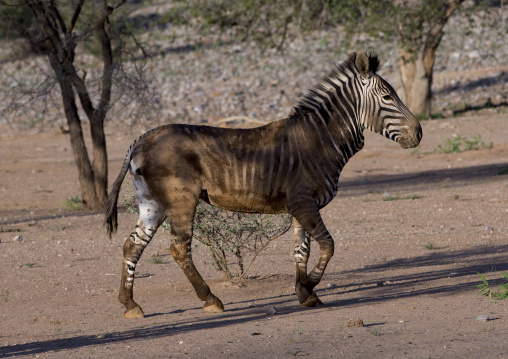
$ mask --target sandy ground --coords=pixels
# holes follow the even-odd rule
[[[219,358],[506,358],[508,354],[508,303],[478,295],[479,273],[484,273],[495,290],[502,282],[500,272],[508,271],[508,116],[495,115],[423,122],[424,138],[417,151],[405,150],[378,135],[368,134],[365,149],[351,160],[343,172],[339,196],[321,212],[336,242],[336,252],[317,291],[325,306],[309,309],[299,306],[294,290],[294,264],[291,233],[272,244],[255,262],[247,279],[227,281],[213,267],[206,248],[198,244],[194,249],[194,261],[214,293],[223,300],[226,310],[221,314],[207,314],[180,269],[169,254],[169,235],[160,231],[143,255],[136,272],[135,297],[148,316],[140,320],[127,320],[122,317],[123,308],[117,300],[123,243],[137,221],[135,216],[122,212],[118,234],[109,241],[102,226],[102,214],[71,210],[66,202],[79,194],[77,174],[67,136],[60,134],[46,134],[0,138],[0,256],[2,267],[0,278],[0,357],[109,358],[126,357]],[[439,154],[434,151],[455,133],[465,137],[479,135],[486,144],[493,143],[493,148],[452,154]],[[116,177],[133,136],[109,134],[110,180]],[[348,327],[348,320],[363,320],[364,326]],[[476,321],[477,315],[488,315],[489,321]],[[265,315],[271,306],[276,308],[275,315]],[[384,201],[382,196],[395,197],[399,200]],[[157,252],[163,263],[152,260]],[[316,261],[314,246],[310,264]]]

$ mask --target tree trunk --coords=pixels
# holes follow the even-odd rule
[[[106,204],[107,200],[108,169],[107,163],[108,159],[107,154],[106,140],[104,132],[103,121],[97,121],[91,125],[91,133],[93,145],[93,160],[92,164],[95,189],[95,193],[99,202],[101,203],[101,208]]]
[[[422,114],[428,117],[431,112],[431,90],[433,70],[433,65],[435,57],[435,50],[430,54],[424,53],[424,50],[420,50],[413,54],[399,46],[398,66],[401,76],[402,83],[405,95],[406,106],[416,115]]]
[[[110,39],[106,27],[108,17],[114,9],[122,5],[127,0],[119,0],[115,7],[107,6],[107,0],[102,0],[102,9],[100,18],[86,30],[81,35],[94,31],[102,45],[102,52],[104,65],[101,96],[97,109],[94,107],[86,86],[84,79],[79,77],[74,65],[75,45],[76,37],[73,30],[81,12],[85,0],[81,0],[76,4],[71,22],[67,25],[60,13],[55,2],[30,1],[25,0],[27,5],[33,12],[40,30],[46,37],[45,41],[48,45],[49,50],[48,57],[51,65],[58,79],[61,90],[65,114],[69,125],[71,146],[78,169],[82,200],[89,209],[101,210],[107,201],[107,184],[108,176],[106,138],[104,132],[104,120],[110,104],[113,72],[114,66]],[[84,140],[74,90],[79,98],[82,107],[90,122],[93,151],[93,163],[90,162]]]
[[[433,77],[433,68],[437,49],[444,34],[444,28],[449,18],[464,0],[442,0],[442,4],[435,4],[440,10],[428,23],[426,29],[424,25],[430,10],[426,7],[422,7],[422,2],[414,0],[400,0],[397,6],[401,6],[397,20],[398,34],[398,65],[405,94],[407,107],[415,114],[429,117],[431,113],[431,104],[432,96],[431,89]]]
[[[102,50],[103,70],[101,96],[97,108],[94,107],[83,79],[79,77],[74,69],[72,79],[73,85],[76,90],[82,106],[90,122],[91,133],[93,149],[93,160],[92,165],[95,187],[95,192],[98,200],[103,206],[107,201],[107,189],[108,177],[107,154],[106,140],[104,132],[104,120],[110,104],[113,73],[114,69],[113,57],[110,38],[106,28],[107,18],[110,10],[107,5],[107,0],[102,0],[102,7],[101,18],[97,21],[95,30],[97,38],[101,44]]]
[[[84,140],[82,129],[72,85],[68,77],[65,73],[57,57],[51,52],[49,56],[50,63],[57,76],[61,91],[64,108],[64,112],[66,116],[69,127],[71,146],[78,171],[78,175],[83,203],[91,209],[98,210],[103,207],[97,197],[96,193],[94,177]]]
[[[108,174],[106,140],[104,132],[104,120],[110,104],[113,79],[114,64],[110,38],[106,28],[106,21],[102,21],[97,27],[96,34],[102,46],[102,56],[104,65],[103,69],[102,86],[102,91],[100,101],[97,109],[94,114],[90,119],[93,129],[91,133],[93,144],[94,160],[92,166],[94,175],[96,194],[100,202],[104,204],[107,202],[107,180]],[[102,7],[102,16],[107,19],[108,12],[107,1],[103,0]]]

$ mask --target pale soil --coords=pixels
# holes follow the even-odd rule
[[[111,241],[107,239],[100,214],[71,211],[65,204],[66,200],[79,194],[76,170],[67,137],[60,134],[46,134],[0,138],[0,256],[2,267],[0,278],[0,357],[115,358],[125,357],[220,358],[504,358],[508,356],[508,309],[506,300],[495,303],[487,297],[477,295],[480,271],[496,286],[501,283],[500,271],[508,271],[508,174],[504,174],[508,166],[508,116],[492,116],[423,122],[424,137],[418,153],[403,149],[378,135],[368,134],[366,148],[349,163],[343,173],[338,197],[321,212],[336,241],[336,250],[317,292],[325,306],[311,309],[300,307],[294,293],[294,265],[291,234],[286,234],[258,258],[249,273],[254,278],[224,282],[220,273],[215,271],[205,247],[197,246],[194,252],[195,263],[217,296],[223,300],[226,310],[221,314],[206,314],[183,274],[168,254],[169,236],[161,231],[147,249],[137,268],[135,296],[148,316],[141,320],[127,320],[122,317],[123,309],[117,300],[123,241],[135,225],[136,217],[121,213],[119,231]],[[455,154],[430,153],[454,134],[480,135],[486,143],[493,142],[494,148]],[[111,165],[110,180],[116,177],[128,147],[134,136],[108,136]],[[402,198],[416,195],[420,198],[382,201],[385,192]],[[150,256],[158,252],[163,259],[163,264],[155,264]],[[348,327],[348,322],[363,319],[364,327]],[[272,305],[278,310],[272,317],[264,314]],[[474,320],[480,314],[489,315],[488,322]],[[317,250],[314,246],[311,263],[315,263]],[[24,239],[20,242],[11,241],[16,234]]]

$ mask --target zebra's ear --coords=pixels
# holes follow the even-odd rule
[[[371,75],[370,70],[370,63],[368,55],[363,51],[361,50],[356,53],[355,65],[361,76],[368,79]]]
[[[354,50],[348,50],[348,59],[351,63],[355,63],[356,53]]]

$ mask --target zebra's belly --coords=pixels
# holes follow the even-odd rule
[[[259,213],[270,214],[287,213],[287,202],[285,196],[281,194],[279,194],[272,196],[253,194],[231,193],[230,194],[214,193],[207,190],[208,198],[208,202],[213,205],[220,208],[231,211],[251,213]]]

